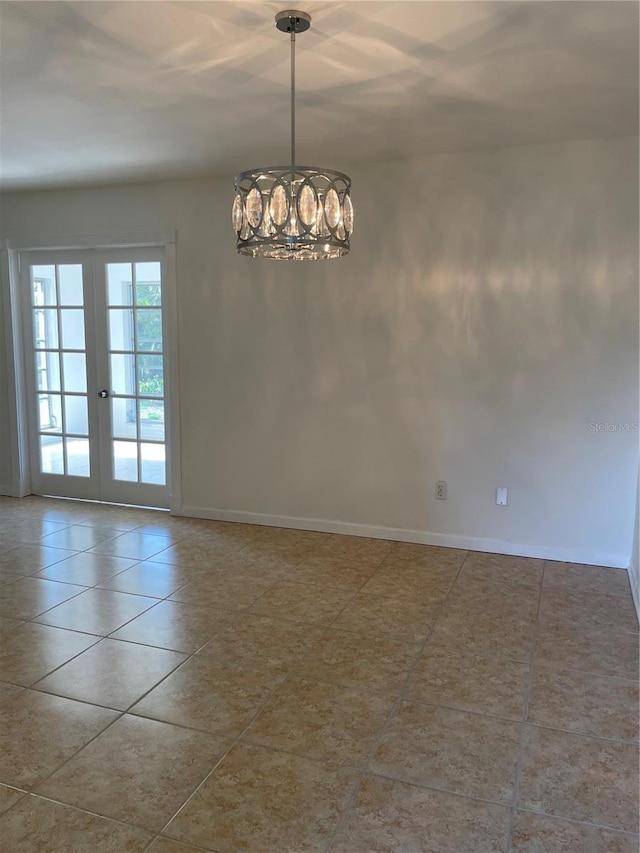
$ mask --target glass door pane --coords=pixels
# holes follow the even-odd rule
[[[87,309],[87,253],[74,252],[49,252],[26,255],[25,274],[28,279],[28,314],[33,347],[32,374],[28,379],[33,457],[32,476],[34,490],[41,493],[98,498],[99,484],[90,434],[90,412],[88,392],[87,323],[93,323],[92,311]]]
[[[160,250],[110,250],[102,254],[101,273],[104,277],[106,362],[105,366],[110,397],[101,411],[108,412],[108,455],[103,462],[103,471],[113,493],[125,494],[141,503],[166,505],[168,500],[165,422],[165,355],[163,325],[162,267]]]

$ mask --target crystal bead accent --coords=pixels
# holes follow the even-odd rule
[[[262,197],[260,191],[256,186],[249,193],[246,200],[246,207],[247,221],[252,228],[257,228],[261,222],[262,216]]]
[[[318,205],[315,194],[312,188],[309,184],[304,184],[300,193],[298,205],[299,211],[299,217],[303,224],[309,226],[315,222],[317,215],[317,211]]]
[[[232,222],[234,230],[239,233],[242,229],[243,215],[243,207],[241,194],[237,193],[234,200],[232,212]]]
[[[236,195],[233,206],[232,217],[237,236],[237,252],[248,256],[281,259],[309,260],[341,257],[350,251],[349,239],[353,226],[353,209],[350,197],[351,183],[349,176],[332,170],[303,166],[283,166],[257,169],[241,173],[235,177]]]
[[[333,187],[330,187],[327,192],[324,201],[325,217],[329,227],[336,228],[340,220],[340,204],[337,193]]]
[[[343,221],[344,227],[348,235],[353,234],[353,227],[354,219],[353,206],[351,200],[350,195],[346,195],[343,207]]]
[[[271,196],[270,209],[271,219],[276,226],[282,226],[286,220],[288,215],[288,202],[286,192],[282,184],[277,184]]]

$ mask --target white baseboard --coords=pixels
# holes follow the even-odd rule
[[[231,510],[224,510],[187,506],[183,506],[176,514],[191,517],[339,534],[455,548],[460,549],[550,560],[620,568],[626,568],[629,564],[629,554],[602,552],[577,548],[561,548],[514,543],[505,541],[460,535],[442,534],[432,532],[344,522],[335,520],[302,518]]]
[[[640,621],[640,590],[639,585],[640,581],[639,576],[640,572],[638,567],[634,567],[632,563],[628,566],[628,574],[633,600],[638,618]]]

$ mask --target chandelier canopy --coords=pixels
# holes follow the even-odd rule
[[[295,35],[309,29],[311,18],[307,13],[293,10],[287,10],[276,14],[276,26],[280,31],[291,33],[291,165],[252,169],[235,175],[235,196],[232,213],[233,228],[236,232],[238,253],[250,256],[283,260],[314,260],[340,257],[350,252],[350,239],[353,229],[353,209],[350,196],[351,180],[346,174],[325,168],[296,165],[295,150]]]

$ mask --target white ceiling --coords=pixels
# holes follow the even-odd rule
[[[2,186],[14,189],[223,173],[288,162],[289,114],[289,39],[274,28],[273,15],[287,4],[279,2],[4,2],[0,3]],[[638,4],[634,2],[379,2],[343,2],[304,2],[300,7],[313,16],[312,29],[297,40],[297,127],[299,162],[345,170],[357,161],[395,158],[422,153],[638,133]]]

